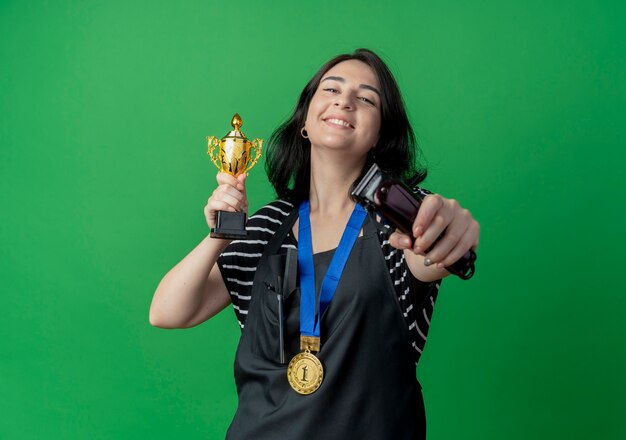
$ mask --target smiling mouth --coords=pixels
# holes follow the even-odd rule
[[[340,126],[348,128],[354,128],[354,126],[346,121],[336,118],[327,118],[322,120],[324,120],[324,121],[334,125]]]

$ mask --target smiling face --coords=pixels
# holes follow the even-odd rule
[[[359,158],[366,156],[368,151],[375,146],[378,139],[381,122],[381,102],[379,81],[373,70],[366,64],[357,60],[348,60],[335,65],[323,75],[318,87],[309,105],[305,127],[308,133],[312,148],[323,148],[348,152]]]

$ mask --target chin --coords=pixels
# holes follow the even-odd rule
[[[319,148],[321,148],[340,151],[343,150],[349,150],[353,149],[353,144],[349,140],[344,137],[340,136],[325,136],[317,142],[313,142],[311,143]]]

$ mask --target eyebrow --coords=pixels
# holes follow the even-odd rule
[[[380,97],[381,95],[380,91],[376,88],[373,86],[366,84],[360,84],[359,87],[365,89],[370,90],[374,92]],[[343,77],[333,76],[329,76],[320,81],[323,82],[329,80],[334,80],[340,82],[345,83],[345,79]]]

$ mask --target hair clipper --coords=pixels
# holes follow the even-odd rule
[[[398,180],[393,179],[381,170],[377,164],[373,164],[351,194],[368,210],[375,210],[387,221],[398,230],[411,236],[412,227],[422,202],[423,198],[409,189],[406,185]],[[446,269],[451,273],[465,280],[471,278],[475,271],[476,253],[470,249],[465,255]],[[440,236],[426,252],[430,250],[442,236]]]

